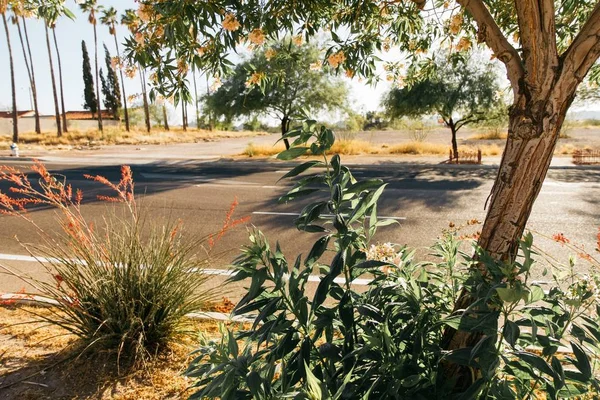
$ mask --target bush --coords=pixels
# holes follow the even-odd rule
[[[33,167],[40,176],[38,189],[31,183],[26,175],[12,168],[4,167],[0,170],[0,180],[11,182],[17,198],[0,192],[0,209],[4,213],[19,216],[33,223],[26,211],[27,206],[51,206],[58,209],[62,233],[39,231],[45,244],[40,246],[27,246],[31,253],[49,259],[43,265],[52,278],[50,282],[20,275],[4,267],[9,272],[20,276],[34,287],[39,294],[56,302],[51,314],[38,316],[49,323],[62,327],[80,338],[87,349],[103,348],[117,350],[119,354],[134,359],[161,349],[186,329],[185,314],[202,309],[211,294],[202,288],[207,276],[196,273],[208,263],[201,240],[186,240],[182,235],[181,223],[161,225],[148,223],[136,203],[131,170],[123,166],[121,181],[116,185],[99,176],[87,177],[114,189],[115,196],[98,196],[102,200],[124,204],[98,228],[84,218],[81,211],[82,192],[75,191],[58,176],[51,175],[40,163]]]
[[[279,159],[290,159],[308,153],[323,155],[323,161],[311,160],[293,168],[285,177],[294,177],[314,167],[323,168],[319,172],[300,177],[293,189],[279,199],[285,203],[316,192],[326,192],[329,198],[306,205],[296,221],[298,230],[322,234],[305,257],[288,261],[277,244],[273,249],[259,231],[251,232],[250,243],[233,265],[237,273],[231,281],[250,280],[248,291],[236,307],[234,315],[255,313],[256,317],[250,329],[239,331],[225,330],[220,340],[203,342],[186,374],[196,379],[194,398],[238,399],[242,398],[349,399],[403,399],[462,398],[502,399],[529,398],[539,391],[554,399],[580,395],[600,387],[595,372],[600,336],[597,278],[580,278],[573,274],[568,289],[557,284],[547,293],[529,279],[534,260],[532,236],[528,234],[521,244],[520,257],[513,263],[496,262],[476,247],[473,258],[459,251],[460,243],[453,232],[448,232],[434,248],[436,263],[416,263],[408,249],[389,244],[371,245],[377,228],[393,223],[377,218],[377,203],[386,185],[380,180],[357,181],[336,155],[329,160],[325,155],[335,143],[333,133],[308,121],[303,128],[288,133],[295,146],[279,155]],[[445,338],[452,329],[478,333],[479,341],[455,350],[449,350]],[[455,388],[456,367],[466,367],[475,379],[469,387]],[[362,275],[373,276],[365,292],[354,290],[352,282]],[[315,294],[310,296],[306,286],[311,273],[321,275]],[[466,309],[455,307],[455,299],[470,295],[475,302]],[[565,345],[573,352],[564,358],[558,354],[559,346]],[[330,252],[333,261],[326,263],[321,258]]]

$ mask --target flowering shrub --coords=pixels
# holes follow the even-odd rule
[[[323,160],[309,160],[293,168],[284,178],[295,177],[314,168],[321,169],[298,178],[294,187],[279,200],[285,202],[317,192],[327,193],[328,197],[306,205],[295,223],[300,231],[322,234],[306,256],[288,260],[278,245],[273,248],[261,232],[252,231],[248,245],[233,265],[237,273],[231,281],[249,280],[248,291],[232,312],[237,315],[255,313],[254,325],[242,331],[224,330],[221,339],[203,342],[185,374],[196,379],[197,392],[191,398],[252,399],[290,398],[303,399],[434,399],[447,397],[461,399],[528,399],[544,392],[549,399],[574,397],[599,390],[597,366],[600,338],[599,306],[596,295],[598,278],[582,279],[573,273],[569,288],[556,284],[547,293],[529,278],[534,263],[533,237],[530,233],[523,238],[518,259],[514,263],[497,262],[477,247],[468,255],[461,252],[457,234],[449,231],[432,249],[435,262],[420,263],[413,260],[413,252],[389,244],[371,245],[377,228],[392,223],[377,218],[377,203],[386,185],[378,179],[357,181],[337,155],[325,157],[334,142],[333,132],[310,121],[285,136],[294,146],[279,155],[279,159],[291,159],[309,152],[323,156]],[[445,332],[448,328],[479,333],[482,340],[453,351],[446,351]],[[451,372],[454,365],[466,366],[473,372],[474,384],[456,393]],[[468,309],[455,309],[455,300],[462,289],[476,300]],[[364,291],[355,291],[353,281],[366,274],[372,278]],[[319,283],[313,295],[307,288],[311,274],[319,274]],[[331,262],[323,262],[323,254],[332,254]],[[568,348],[569,354],[560,354],[560,348]]]
[[[113,190],[114,195],[98,195],[99,200],[122,204],[113,215],[106,217],[102,226],[96,226],[83,217],[81,207],[84,193],[73,189],[61,176],[51,174],[41,163],[36,163],[32,168],[40,177],[37,184],[32,183],[27,175],[11,167],[0,167],[0,180],[13,184],[9,193],[0,193],[0,213],[22,217],[38,229],[44,244],[39,246],[25,245],[31,253],[48,260],[42,264],[53,279],[49,282],[22,275],[5,266],[0,268],[20,277],[33,286],[38,294],[55,301],[57,305],[49,317],[45,314],[37,316],[51,324],[59,325],[80,338],[87,349],[102,348],[115,349],[121,354],[135,358],[158,350],[187,328],[185,314],[200,310],[211,297],[211,292],[201,288],[207,276],[196,273],[208,263],[206,256],[209,249],[229,228],[246,220],[232,220],[234,204],[221,231],[211,238],[206,250],[202,243],[207,239],[187,240],[183,236],[181,222],[151,225],[146,220],[135,199],[132,173],[130,167],[123,167],[120,181],[114,184],[101,176],[85,176]],[[57,209],[62,233],[46,232],[37,226],[27,211],[28,206],[50,206]]]

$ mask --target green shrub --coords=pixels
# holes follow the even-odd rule
[[[22,197],[13,197],[0,193],[0,207],[4,212],[22,217],[33,223],[26,212],[27,205],[46,205],[58,208],[59,223],[63,229],[61,234],[40,232],[45,244],[40,246],[27,246],[31,253],[48,259],[43,265],[52,278],[50,282],[20,275],[13,271],[3,268],[21,277],[36,288],[36,293],[52,300],[57,304],[50,316],[38,316],[49,323],[60,326],[80,338],[87,349],[110,349],[118,351],[119,355],[134,359],[159,350],[186,330],[187,320],[183,317],[188,313],[201,310],[211,294],[200,287],[206,282],[206,275],[195,273],[206,265],[207,260],[196,253],[203,251],[201,241],[188,241],[182,236],[180,223],[172,224],[148,223],[135,201],[131,171],[127,166],[123,168],[121,181],[116,185],[99,176],[89,177],[108,186],[115,191],[116,196],[98,196],[103,200],[123,203],[123,208],[115,208],[114,215],[104,219],[104,224],[96,226],[84,219],[81,210],[82,193],[76,192],[59,177],[51,175],[40,163],[33,168],[40,174],[40,190],[34,188],[26,175],[13,169],[5,168],[0,171],[0,179],[15,184],[13,191]]]
[[[293,398],[298,399],[415,399],[458,398],[506,399],[531,398],[537,390],[552,399],[577,396],[598,389],[597,357],[600,338],[596,278],[584,280],[573,274],[569,288],[556,284],[547,295],[542,288],[529,280],[534,254],[531,234],[524,238],[519,259],[511,264],[496,262],[476,247],[474,258],[459,252],[460,242],[450,232],[432,249],[437,261],[433,263],[416,263],[408,249],[387,244],[374,246],[371,242],[377,228],[392,222],[377,219],[377,202],[386,185],[378,179],[357,181],[337,156],[308,161],[292,169],[284,178],[294,177],[315,167],[323,169],[297,179],[295,187],[279,200],[285,202],[314,193],[327,193],[327,198],[306,205],[295,223],[300,231],[322,234],[305,257],[288,260],[278,245],[271,249],[267,239],[258,231],[252,232],[249,244],[235,263],[233,281],[250,280],[248,291],[236,307],[234,314],[256,314],[251,328],[239,331],[227,330],[219,340],[204,341],[187,371],[198,389],[192,398],[253,399]],[[280,159],[294,158],[309,152],[324,155],[333,145],[334,137],[331,131],[308,121],[303,127],[287,134],[294,147],[278,155]],[[452,329],[478,333],[480,341],[449,351],[445,338]],[[474,378],[472,386],[456,389],[452,372],[458,365],[469,368]],[[364,292],[354,291],[353,280],[365,275],[373,278]],[[466,309],[457,308],[454,301],[464,295],[471,296],[475,301]],[[309,275],[320,274],[320,281],[313,296],[307,289]],[[566,357],[558,356],[559,346],[567,346],[573,353]],[[323,254],[332,254],[332,262],[321,262]],[[555,275],[557,282],[565,278]]]

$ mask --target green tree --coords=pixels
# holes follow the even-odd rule
[[[202,2],[148,0],[142,4],[144,17],[142,31],[147,33],[151,67],[156,69],[163,65],[165,52],[156,50],[167,46],[181,52],[196,52],[199,44],[206,47],[202,59],[214,74],[227,72],[232,64],[226,55],[258,29],[265,36],[301,32],[306,38],[326,33],[333,41],[325,57],[332,67],[376,81],[376,53],[395,47],[406,53],[410,62],[419,62],[430,53],[432,46],[447,46],[458,52],[474,42],[484,43],[504,65],[511,85],[513,100],[509,110],[508,138],[496,180],[487,205],[487,213],[478,243],[497,262],[511,262],[515,260],[523,232],[549,167],[562,125],[580,83],[592,69],[600,69],[596,63],[600,55],[600,0],[520,0],[516,1],[484,0],[430,0],[380,1],[300,0],[292,2],[265,0]],[[459,329],[449,330],[444,340],[447,349],[476,346],[482,334]],[[449,364],[448,373],[453,375],[457,391],[471,385],[478,375],[469,369]],[[465,310],[476,300],[464,292],[456,303],[456,310]],[[159,27],[168,27],[170,35],[148,35]],[[401,74],[402,65],[388,65],[391,75]],[[201,33],[200,37],[188,35],[191,29]]]
[[[12,54],[12,50],[10,36],[6,14],[7,12],[7,3],[4,1],[0,1],[0,14],[1,14],[5,30],[6,40],[8,50],[9,58],[10,72],[11,88],[12,106],[12,110],[13,118],[12,116],[13,128],[13,135],[12,139],[14,143],[18,143],[19,138],[18,125],[17,111],[16,98],[16,90],[14,68],[14,63]]]
[[[291,122],[308,114],[326,110],[330,111],[345,108],[348,90],[341,81],[333,79],[320,69],[310,67],[319,60],[319,51],[315,46],[306,44],[298,46],[288,39],[274,44],[267,49],[255,52],[250,59],[237,65],[233,73],[218,90],[206,96],[205,102],[210,111],[217,115],[225,116],[227,121],[231,121],[233,117],[260,114],[267,114],[279,120],[282,136],[289,130]],[[288,141],[284,140],[286,148],[290,148]]]
[[[102,91],[104,96],[104,107],[112,114],[114,119],[119,119],[119,112],[121,107],[120,88],[118,78],[115,71],[112,66],[110,54],[106,45],[104,45],[105,55],[105,61],[107,73],[106,80],[102,75],[102,68],[100,74],[102,87]]]
[[[94,117],[97,110],[97,100],[94,87],[93,76],[91,70],[91,66],[89,57],[86,45],[83,39],[81,43],[82,48],[83,66],[84,95],[84,103],[83,105],[84,109],[88,110],[92,113],[92,117]]]
[[[384,98],[383,103],[388,114],[394,118],[406,116],[411,117],[420,117],[428,114],[437,113],[451,131],[451,141],[454,158],[458,158],[458,149],[456,135],[459,129],[469,124],[483,121],[491,116],[490,112],[500,101],[497,94],[500,89],[497,83],[497,76],[492,64],[486,63],[482,64],[479,60],[473,59],[471,54],[464,55],[457,53],[450,56],[444,55],[435,57],[428,69],[429,73],[422,77],[415,77],[411,75],[420,74],[424,68],[409,68],[407,79],[411,84],[403,87],[391,89]]]
[[[54,22],[51,27],[52,31],[54,45],[57,58],[57,63],[59,75],[60,98],[62,111],[63,132],[68,132],[68,126],[66,116],[66,111],[64,97],[64,90],[62,70],[62,65],[58,43],[56,33],[56,22]]]
[[[121,85],[123,100],[122,102],[124,110],[124,115],[126,131],[130,131],[129,117],[128,112],[127,99],[124,82],[122,63],[118,42],[116,34],[117,16],[117,10],[113,7],[109,7],[102,10],[101,23],[109,27],[109,32],[113,37],[117,56],[118,64],[114,67],[119,70],[120,75]]]

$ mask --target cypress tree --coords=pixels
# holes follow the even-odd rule
[[[107,70],[106,83],[106,91],[103,84],[103,93],[105,98],[104,102],[105,108],[113,114],[114,119],[119,119],[119,111],[122,106],[120,91],[121,91],[119,81],[115,70],[112,65],[112,58],[105,44],[104,46],[105,54],[105,62]]]
[[[90,60],[86,46],[84,41],[82,40],[83,68],[84,92],[84,102],[83,106],[85,110],[90,110],[92,114],[92,117],[94,117],[97,111],[97,105],[98,107],[94,86],[93,76],[91,70],[91,65]]]

